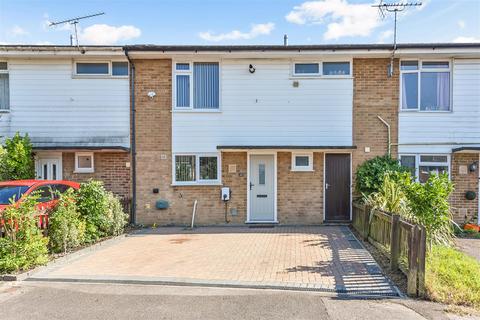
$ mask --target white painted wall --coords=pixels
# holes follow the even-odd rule
[[[28,133],[36,147],[51,146],[118,146],[129,147],[129,78],[87,78],[72,78],[73,61],[69,59],[57,60],[22,60],[8,59],[10,94],[10,124],[8,128],[8,134],[12,136],[15,132]]]
[[[220,98],[220,112],[215,113],[187,112],[173,112],[173,152],[215,152],[218,145],[255,145],[304,146],[352,146],[352,116],[353,78],[318,78],[308,79],[291,77],[291,62],[287,60],[246,60],[225,60],[221,61]],[[249,74],[248,67],[251,62],[257,68],[254,74]],[[299,81],[299,88],[293,88],[292,81]]]
[[[399,112],[399,153],[405,153],[425,152],[440,153],[449,153],[453,148],[461,146],[480,146],[480,59],[470,59],[468,60],[456,59],[453,63],[452,79],[453,83],[453,99],[452,112],[443,113],[427,112]]]

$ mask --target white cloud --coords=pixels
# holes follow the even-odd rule
[[[466,26],[466,24],[464,20],[459,20],[457,23],[459,28],[462,29],[464,29]]]
[[[17,25],[15,25],[10,31],[11,34],[16,37],[17,36],[24,36],[29,34],[28,32],[19,26]]]
[[[136,26],[126,25],[117,27],[104,24],[95,24],[84,29],[79,30],[79,42],[86,45],[90,44],[97,45],[110,45],[136,38],[138,38],[141,34],[141,30],[135,27]]]
[[[325,40],[336,39],[347,36],[368,36],[376,28],[382,24],[381,20],[376,9],[370,6],[375,3],[352,4],[345,0],[321,0],[319,1],[311,1],[305,2],[299,6],[295,6],[292,11],[285,16],[286,20],[292,23],[303,25],[304,24],[323,24],[327,23],[327,30],[324,35]]]
[[[478,43],[480,42],[480,38],[464,36],[459,36],[453,40],[453,42],[458,43]]]
[[[385,41],[390,39],[391,38],[392,38],[394,32],[391,30],[388,30],[381,32],[378,38],[378,42],[381,43],[385,42]]]
[[[210,32],[200,32],[199,35],[200,38],[207,41],[218,42],[226,40],[241,40],[239,39],[245,40],[252,39],[261,35],[269,35],[273,30],[275,26],[274,23],[270,23],[260,24],[253,24],[248,32],[243,32],[236,30],[230,31],[232,32],[218,34],[214,34]]]

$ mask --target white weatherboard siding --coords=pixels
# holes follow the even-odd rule
[[[42,61],[38,60],[9,60],[10,94],[10,117],[9,136],[17,132],[28,133],[36,147],[75,146],[116,146],[129,147],[129,78],[116,79],[108,78],[72,78],[73,60]]]
[[[189,112],[173,112],[173,151],[177,153],[184,152],[217,152],[217,145],[243,146],[247,145],[310,146],[352,146],[352,116],[353,78],[312,78],[291,78],[291,62],[287,60],[246,60],[225,60],[221,62],[220,93],[220,112],[213,113]],[[257,71],[253,74],[249,73],[248,68],[249,64],[253,64]],[[294,80],[299,82],[299,88],[292,87]]]
[[[452,95],[453,99],[452,112],[399,112],[399,153],[405,153],[427,152],[436,153],[444,153],[451,152],[452,148],[463,146],[480,146],[480,59],[476,59],[464,60],[458,59],[453,61],[453,69],[452,73],[453,89]]]

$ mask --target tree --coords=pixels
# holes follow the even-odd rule
[[[4,146],[0,146],[0,181],[11,180],[33,179],[35,175],[34,159],[32,149],[33,147],[28,135],[22,136],[17,132],[13,138],[7,138],[5,141]]]

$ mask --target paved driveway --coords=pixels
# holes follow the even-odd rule
[[[191,232],[178,228],[162,228],[137,232],[120,241],[63,264],[55,266],[33,276],[33,280],[78,280],[98,282],[189,284],[216,286],[274,288],[308,290],[379,295],[396,295],[397,291],[383,274],[371,256],[354,237],[347,227],[337,226],[316,227],[236,228],[219,227],[199,228]]]

